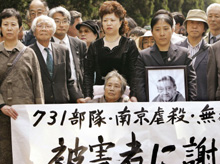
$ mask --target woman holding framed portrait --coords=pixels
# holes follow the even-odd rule
[[[152,86],[147,85],[146,79],[148,79],[146,69],[145,67],[152,67],[164,69],[162,67],[185,66],[186,68],[186,73],[182,77],[183,81],[187,80],[186,85],[187,91],[185,96],[189,98],[186,99],[191,101],[195,100],[197,95],[196,92],[196,75],[193,67],[191,58],[188,57],[188,49],[174,45],[171,41],[171,37],[173,33],[173,18],[170,12],[164,10],[160,10],[156,12],[151,21],[151,31],[155,41],[155,44],[151,47],[147,49],[140,51],[140,55],[137,60],[136,67],[136,75],[137,97],[138,101],[143,102],[149,101],[149,95],[151,94],[148,89]]]

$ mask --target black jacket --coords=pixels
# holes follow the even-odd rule
[[[113,70],[117,70],[127,81],[130,87],[131,93],[130,91],[130,96],[135,96],[135,90],[136,86],[135,81],[135,65],[137,58],[139,54],[138,50],[134,41],[128,38],[122,36],[120,40],[119,45],[115,47],[111,50],[107,47],[104,47],[104,43],[103,39],[100,39],[92,43],[89,48],[86,56],[85,63],[84,85],[85,87],[85,97],[93,97],[93,87],[94,83],[97,85],[103,85],[104,83],[104,78],[107,74],[108,73]],[[95,78],[94,76],[95,73]]]
[[[187,66],[187,70],[188,90],[188,94],[189,100],[195,100],[197,95],[196,92],[197,91],[196,86],[196,75],[193,67],[191,58],[188,57],[188,51],[186,48],[177,46],[171,43],[168,52],[168,58],[166,62],[164,62],[160,54],[160,52],[155,43],[154,46],[153,46],[144,50],[140,51],[140,55],[137,60],[136,67],[136,77],[137,93],[137,97],[138,101],[145,102],[149,99],[148,95],[146,92],[146,90],[148,86],[146,86],[146,79],[145,66],[174,66],[183,65]]]

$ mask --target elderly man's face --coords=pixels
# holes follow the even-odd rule
[[[213,33],[213,32],[218,31],[219,33],[220,29],[220,7],[216,6],[211,8],[210,9],[207,14],[207,19],[210,31]]]
[[[113,77],[109,79],[108,80],[105,86],[105,91],[104,96],[105,94],[105,100],[108,102],[114,102],[118,101],[121,96],[121,82],[117,77]]]
[[[34,34],[36,38],[39,42],[44,41],[48,41],[48,43],[53,35],[53,27],[51,22],[40,19],[39,19],[36,24],[36,28],[34,32]]]
[[[168,80],[166,80],[158,82],[157,87],[160,97],[163,101],[168,101],[175,95],[176,91],[176,87],[174,86],[173,86],[172,82]]]

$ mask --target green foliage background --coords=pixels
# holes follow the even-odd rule
[[[125,8],[127,10],[127,14],[131,17],[137,22],[139,26],[143,26],[149,24],[150,21],[152,16],[156,11],[160,9],[164,9],[168,10],[172,12],[177,11],[181,12],[186,16],[187,12],[191,9],[195,9],[195,8],[199,9],[206,10],[207,6],[210,4],[215,2],[220,3],[220,0],[118,0],[118,2],[122,4]],[[100,4],[101,4],[106,0],[46,0],[50,9],[51,8],[61,5],[69,10],[75,10],[79,11],[83,14],[83,18],[84,20],[91,19],[98,19],[98,11]],[[28,9],[28,6],[31,1],[32,0],[0,0],[0,11],[1,11],[5,8],[14,8],[21,12],[23,18],[25,18],[25,14]]]

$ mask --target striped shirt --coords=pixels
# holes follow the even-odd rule
[[[188,49],[190,54],[189,58],[190,56],[191,58],[198,52],[200,48],[202,43],[202,38],[201,40],[197,45],[193,47],[189,42],[187,38]],[[192,61],[193,67],[196,59],[196,56]]]

